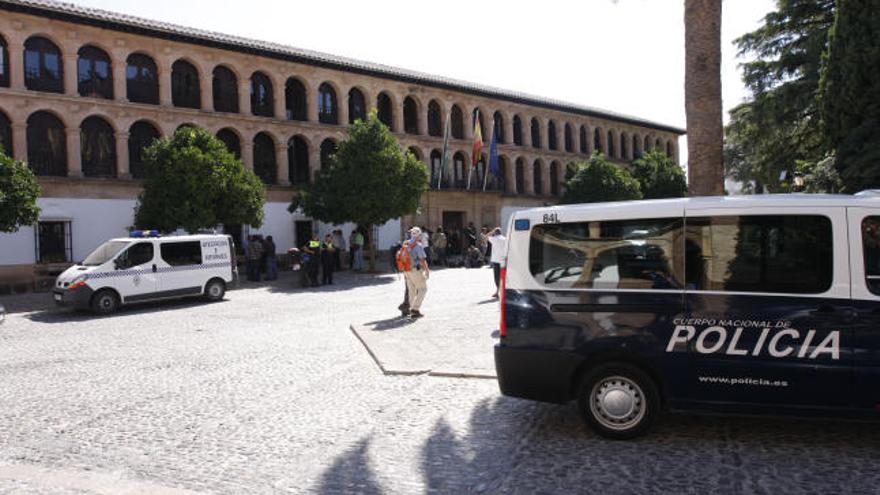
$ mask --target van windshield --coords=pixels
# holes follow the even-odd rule
[[[97,248],[86,257],[82,264],[85,266],[98,266],[108,261],[118,254],[123,249],[131,243],[128,241],[107,241]]]

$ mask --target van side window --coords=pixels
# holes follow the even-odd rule
[[[880,217],[876,216],[870,216],[862,220],[862,236],[866,282],[868,289],[874,294],[880,295]]]
[[[167,242],[161,243],[160,251],[162,259],[171,266],[194,265],[202,264],[202,259],[201,246],[199,241],[191,241],[189,242]]]
[[[635,289],[681,289],[684,269],[683,238],[683,224],[680,218],[615,221],[600,221],[537,225],[532,229],[529,252],[530,273],[542,284],[554,288]]]
[[[698,290],[809,294],[822,293],[830,288],[833,275],[832,225],[828,217],[816,215],[753,215],[748,216],[690,217],[686,218],[686,285],[688,289]]]
[[[134,244],[123,254],[125,267],[129,267],[138,266],[152,261],[154,256],[154,251],[153,244],[149,242],[140,242]]]

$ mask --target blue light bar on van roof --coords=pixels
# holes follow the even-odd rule
[[[150,237],[158,237],[159,235],[158,230],[140,230],[130,231],[129,237],[135,238]]]
[[[530,220],[528,219],[516,219],[514,223],[514,229],[517,231],[528,231],[530,227]]]

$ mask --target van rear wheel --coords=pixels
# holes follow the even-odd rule
[[[226,289],[225,284],[222,280],[218,279],[211,279],[206,285],[204,293],[205,297],[210,301],[217,301],[222,300],[225,294]]]
[[[588,372],[580,384],[577,397],[578,407],[586,423],[599,434],[605,437],[615,439],[630,439],[644,434],[650,427],[659,412],[659,394],[653,380],[643,371],[637,367],[624,363],[607,363]]]
[[[116,311],[120,304],[120,300],[115,291],[108,289],[103,289],[93,295],[91,301],[91,308],[93,312],[103,315],[108,315]]]

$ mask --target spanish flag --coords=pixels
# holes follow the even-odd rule
[[[481,158],[481,153],[483,146],[482,136],[480,123],[479,116],[479,110],[478,110],[474,117],[474,138],[472,154],[472,166],[475,167],[479,162]]]

